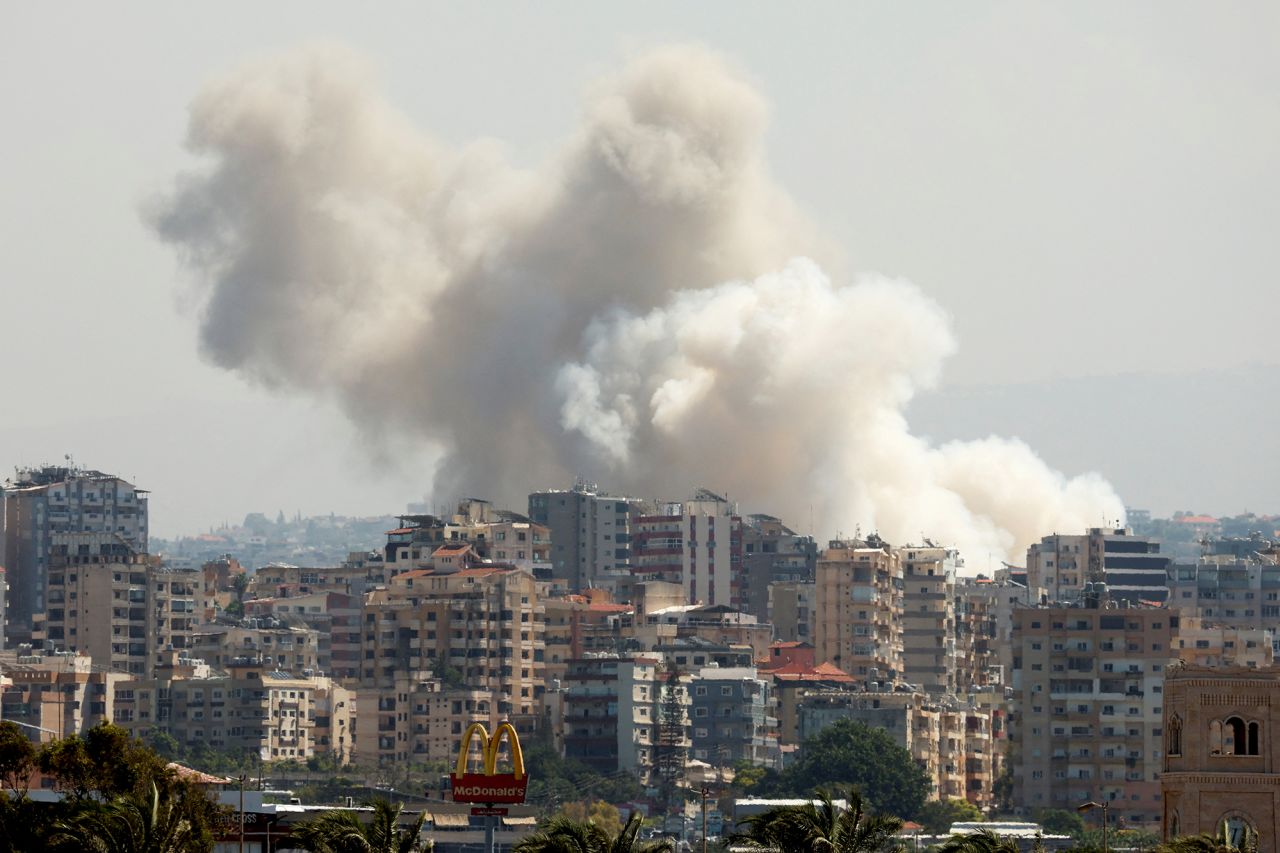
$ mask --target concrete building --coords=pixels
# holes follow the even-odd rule
[[[434,669],[441,667],[457,673],[458,686],[492,693],[498,714],[511,719],[524,734],[538,724],[545,681],[544,609],[535,579],[526,571],[510,568],[484,567],[439,574],[417,569],[395,576],[392,586],[367,593],[363,606],[362,661],[359,683],[361,688],[394,687],[397,679],[407,675],[416,678],[444,677]]]
[[[1167,574],[1170,593],[1170,604],[1206,620],[1241,628],[1262,628],[1275,626],[1280,618],[1280,565],[1272,555],[1255,554],[1240,558],[1231,555],[1205,557],[1193,564],[1174,564],[1169,566]]]
[[[672,684],[658,657],[642,656],[630,657],[602,654],[569,662],[564,688],[564,736],[565,756],[584,763],[603,775],[625,771],[635,773],[644,785],[654,784],[656,754],[663,701],[669,691],[675,696],[682,716],[680,722],[680,746],[689,747],[689,676],[680,674]]]
[[[758,766],[779,768],[781,757],[778,736],[778,720],[775,715],[770,679],[760,677],[754,667],[727,668],[712,666],[698,670],[691,682],[692,757],[720,768],[730,767],[742,760]]]
[[[65,652],[51,655],[33,654],[29,648],[0,655],[0,719],[16,723],[34,740],[45,742],[79,733],[99,723],[113,719],[114,686],[129,676],[95,667],[88,655]]]
[[[528,517],[534,522],[547,528],[551,538],[550,557],[552,575],[567,580],[570,591],[576,593],[607,582],[614,575],[627,573],[631,567],[632,529],[635,518],[647,511],[645,503],[640,499],[603,493],[597,486],[580,481],[568,490],[547,490],[530,494],[528,500]]]
[[[1161,790],[1162,794],[1161,828],[1165,839],[1203,834],[1220,835],[1225,827],[1232,845],[1242,847],[1246,828],[1256,835],[1258,853],[1275,853],[1280,847],[1280,738],[1272,737],[1280,728],[1280,668],[1176,666],[1167,671],[1164,686]]]
[[[252,662],[233,665],[227,674],[204,675],[188,660],[177,667],[159,672],[156,678],[125,681],[116,684],[114,721],[140,737],[156,730],[166,732],[186,748],[206,746],[222,752],[259,757],[262,761],[303,760],[328,753],[343,764],[352,757],[355,706],[352,693],[326,676],[304,677],[277,671]]]
[[[980,577],[974,578],[958,578],[956,586],[957,610],[957,665],[958,691],[964,693],[1007,684],[1012,669],[1014,648],[1012,638],[1014,610],[1035,604],[1026,586],[1005,579],[994,580]]]
[[[765,619],[773,625],[775,640],[812,643],[814,635],[813,621],[816,604],[816,586],[812,581],[806,582],[791,581],[771,583],[768,590],[769,602]]]
[[[505,717],[499,714],[492,692],[467,689],[447,689],[439,679],[418,679],[409,674],[396,676],[392,685],[357,689],[356,694],[357,709],[354,761],[384,767],[407,762],[436,762],[450,764],[456,759],[463,734],[472,723],[482,723],[491,732]]]
[[[321,634],[318,630],[279,624],[272,628],[256,624],[263,620],[246,619],[239,625],[216,624],[200,626],[192,632],[188,645],[190,656],[203,660],[216,669],[226,669],[235,662],[248,658],[256,660],[276,670],[308,675],[328,675],[321,650]]]
[[[762,514],[745,516],[742,533],[743,544],[742,577],[742,608],[762,621],[770,621],[770,590],[773,583],[812,583],[818,548],[812,537],[798,535],[775,517]]]
[[[9,590],[6,639],[12,644],[30,641],[33,618],[46,608],[46,583],[55,535],[73,532],[115,534],[135,552],[145,553],[148,548],[147,492],[116,476],[70,466],[47,466],[20,470],[0,490],[3,500],[3,535],[0,539],[0,564],[6,568]]]
[[[966,799],[984,809],[994,802],[994,781],[998,764],[997,746],[993,734],[992,713],[953,696],[941,696],[915,691],[882,691],[808,690],[800,698],[796,710],[801,740],[817,733],[841,719],[851,719],[886,732],[910,753],[931,782],[930,798]]]
[[[634,625],[634,612],[632,606],[612,602],[604,589],[593,589],[584,594],[545,599],[545,676],[549,684],[565,677],[569,661],[583,658],[589,653],[609,652],[622,653],[629,643]]]
[[[743,524],[735,505],[723,497],[704,489],[699,489],[691,500],[665,504],[659,514],[636,517],[631,572],[639,578],[672,582],[680,585],[689,604],[724,605],[740,610],[743,602]]]
[[[1047,596],[1047,603],[1066,603],[1078,598],[1087,584],[1105,583],[1113,601],[1161,603],[1168,599],[1167,572],[1171,557],[1160,553],[1160,541],[1147,537],[1135,536],[1128,528],[1090,528],[1084,535],[1054,534],[1029,547],[1027,555],[1027,586],[1035,593]]]
[[[47,611],[34,616],[33,640],[45,646],[90,654],[96,665],[140,677],[151,677],[166,651],[187,649],[200,609],[201,573],[194,570],[174,571],[160,565],[158,559],[133,551],[128,543],[115,533],[68,533],[51,535],[47,569]]]
[[[833,542],[818,558],[816,570],[816,614],[814,626],[814,643],[817,660],[831,662],[849,674],[866,681],[890,683],[900,678],[903,668],[903,569],[899,553],[874,536],[865,541]]]
[[[1059,606],[1021,609],[1014,612],[1014,658],[1012,680],[1017,710],[1012,728],[1015,799],[1024,809],[1067,808],[1089,801],[1114,802],[1114,819],[1123,818],[1129,825],[1151,828],[1159,825],[1161,810],[1158,776],[1161,755],[1164,669],[1177,658],[1177,644],[1185,617],[1163,608],[1092,608]]]
[[[903,655],[902,678],[932,694],[952,694],[957,690],[956,619],[956,600],[955,589],[957,569],[963,566],[963,561],[956,550],[927,545],[923,546],[906,545],[897,549],[903,572],[903,598],[902,621]]]

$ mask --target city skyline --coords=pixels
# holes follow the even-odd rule
[[[39,347],[45,330],[58,329],[66,338],[14,381],[21,399],[0,422],[13,465],[32,465],[68,454],[157,490],[156,535],[197,530],[255,509],[389,513],[426,491],[431,468],[412,443],[374,448],[384,464],[370,464],[367,442],[324,400],[264,392],[209,367],[197,358],[193,296],[138,212],[193,162],[181,149],[187,106],[206,81],[244,62],[328,35],[371,58],[393,101],[415,124],[451,144],[496,135],[522,168],[544,161],[574,121],[584,86],[658,44],[700,42],[728,58],[767,98],[772,119],[763,145],[770,168],[826,235],[837,280],[866,269],[914,280],[952,319],[959,344],[932,399],[926,390],[913,406],[951,409],[922,419],[933,440],[1027,433],[1017,408],[992,403],[1028,387],[1047,393],[1087,377],[1148,376],[1161,391],[1153,406],[1175,409],[1167,454],[1201,466],[1186,480],[1153,461],[1125,470],[1125,450],[1150,445],[1116,406],[1094,413],[1105,426],[1025,435],[1051,466],[1070,475],[1098,468],[1128,504],[1156,510],[1265,511],[1277,458],[1271,444],[1253,445],[1253,476],[1209,478],[1214,466],[1236,471],[1249,426],[1175,396],[1178,379],[1246,373],[1264,401],[1276,372],[1261,323],[1274,299],[1267,282],[1275,168],[1266,154],[1276,134],[1273,58],[1238,46],[1268,29],[1260,10],[1175,8],[1152,22],[1142,10],[994,6],[905,12],[817,10],[810,21],[783,22],[761,13],[660,9],[643,24],[601,11],[586,12],[581,33],[565,32],[513,9],[497,24],[461,10],[406,11],[399,28],[318,7],[302,26],[286,11],[206,17],[202,40],[181,34],[173,12],[155,8],[155,23],[171,25],[172,39],[143,45],[135,16],[93,22],[94,10],[21,13],[13,33],[61,30],[69,53],[45,52],[40,38],[17,39],[5,59],[19,129],[6,144],[4,223],[16,240],[0,275],[35,285],[3,289],[13,351]],[[1201,292],[1210,280],[1216,297],[1251,307],[1226,322],[1205,323]],[[553,64],[523,38],[532,31],[562,48]],[[812,41],[803,56],[772,50],[763,32],[783,42]],[[472,54],[446,45],[482,33],[490,40]],[[1050,317],[1065,341],[1048,347],[1038,321]],[[531,99],[508,86],[509,67],[520,68]],[[1275,405],[1256,401],[1245,421],[1265,419]],[[102,63],[104,45],[125,47],[119,59]],[[474,483],[468,491],[493,495],[502,484]],[[79,234],[78,252],[60,249],[68,234]],[[610,484],[607,470],[576,472]],[[1006,66],[1025,69],[1018,82],[1007,81]]]

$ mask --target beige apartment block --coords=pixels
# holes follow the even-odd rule
[[[1024,809],[1069,808],[1091,800],[1111,803],[1113,818],[1137,827],[1158,828],[1162,812],[1158,775],[1162,753],[1165,669],[1177,659],[1183,631],[1198,629],[1198,621],[1165,608],[1075,607],[1062,606],[1021,609],[1014,611],[1014,658],[1012,683],[1017,711],[1012,732],[1015,799]]]
[[[816,615],[814,629],[814,643],[817,661],[832,663],[857,678],[876,683],[890,683],[900,678],[903,668],[903,570],[899,553],[873,536],[869,541],[834,542],[818,556],[816,571]]]
[[[0,653],[0,719],[17,723],[31,739],[44,742],[78,733],[113,717],[114,687],[129,676],[95,667],[89,655],[63,652],[53,655],[34,655],[25,650]]]
[[[603,590],[587,590],[586,594],[544,599],[546,649],[545,676],[549,684],[558,680],[563,681],[570,660],[582,658],[588,653],[620,651],[634,628],[634,610],[632,606],[614,603]]]
[[[33,637],[48,647],[89,653],[96,665],[136,676],[152,676],[165,651],[188,648],[193,627],[200,617],[202,581],[199,571],[166,569],[160,565],[158,559],[133,551],[123,539],[111,533],[71,533],[54,535],[48,570],[48,607],[44,614],[38,615]]]
[[[354,694],[328,677],[296,677],[252,664],[232,666],[227,674],[199,677],[180,667],[166,671],[156,678],[122,682],[116,685],[114,721],[142,737],[155,730],[166,732],[186,748],[206,746],[222,752],[251,755],[265,762],[284,760],[304,760],[319,755],[330,755],[343,763],[351,758],[354,742]]]
[[[985,809],[994,803],[993,788],[997,762],[991,711],[977,708],[957,697],[932,695],[924,692],[843,691],[813,690],[802,695],[797,709],[800,739],[811,736],[841,719],[851,719],[885,731],[910,753],[929,779],[931,787],[930,797],[940,799],[966,799]]]
[[[956,619],[956,599],[955,592],[957,569],[964,565],[956,550],[931,546],[906,545],[897,549],[903,572],[903,598],[902,621],[903,655],[902,679],[933,694],[950,694],[957,690]]]
[[[313,629],[290,627],[270,628],[222,625],[203,625],[193,633],[190,644],[191,656],[205,661],[215,668],[225,669],[238,662],[258,661],[276,670],[302,675],[325,674],[320,650],[321,634]]]
[[[1280,738],[1273,737],[1280,729],[1280,667],[1171,666],[1165,678],[1161,787],[1164,799],[1160,825],[1165,838],[1229,832],[1231,844],[1242,847],[1246,828],[1256,834],[1258,853],[1276,853],[1280,848]]]
[[[1013,611],[1017,608],[1030,606],[1033,602],[1026,587],[1009,581],[978,577],[956,579],[957,669],[958,691],[962,693],[987,690],[1008,684],[1013,662]]]
[[[770,582],[768,589],[768,619],[773,626],[774,640],[812,643],[814,636],[814,618],[816,607],[816,586],[813,582],[795,581]]]
[[[370,592],[365,598],[362,620],[362,663],[359,681],[361,688],[394,687],[397,679],[406,676],[423,680],[446,675],[435,668],[458,674],[459,686],[492,694],[497,713],[526,731],[537,725],[541,712],[541,698],[545,685],[545,613],[536,582],[528,572],[513,568],[482,567],[441,574],[416,569],[395,578],[396,586]]]
[[[1248,560],[1223,555],[1205,556],[1195,564],[1173,564],[1168,571],[1171,604],[1201,617],[1206,621],[1241,628],[1268,628],[1280,623],[1280,561],[1272,551],[1258,551]]]
[[[439,680],[417,680],[405,674],[392,685],[357,690],[356,745],[354,760],[362,765],[373,764],[383,767],[398,763],[454,762],[460,747],[462,735],[472,723],[483,723],[490,732],[505,718],[497,712],[497,704],[489,692],[463,689],[447,690]]]

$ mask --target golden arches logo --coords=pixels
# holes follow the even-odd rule
[[[451,777],[453,799],[457,802],[480,803],[523,803],[528,783],[518,734],[510,722],[503,722],[496,728],[491,737],[483,723],[473,723],[466,730],[461,741],[454,773]],[[479,734],[483,770],[479,773],[468,773],[467,765],[473,736]],[[510,773],[498,773],[497,766],[499,753],[503,739],[508,741],[512,768]]]
[[[468,755],[473,736],[478,733],[480,738],[483,763],[483,774],[487,776],[495,775],[499,751],[505,734],[508,740],[513,771],[511,775],[517,778],[524,778],[525,772],[522,751],[517,732],[509,722],[502,722],[490,737],[486,728],[482,723],[474,723],[469,726],[462,739],[455,769],[455,775],[460,776],[466,775]]]

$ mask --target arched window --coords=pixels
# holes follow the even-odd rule
[[[1225,740],[1224,745],[1224,753],[1230,755],[1245,755],[1247,747],[1246,727],[1244,721],[1238,717],[1231,717],[1226,720],[1224,731]]]
[[[1252,756],[1255,755],[1260,755],[1260,725],[1257,721],[1248,723],[1248,747],[1247,754]]]
[[[1181,755],[1181,730],[1182,726],[1180,718],[1175,715],[1170,720],[1167,729],[1167,755]]]
[[[1222,722],[1215,720],[1210,723],[1209,732],[1209,746],[1211,755],[1219,755],[1223,754],[1223,735]]]
[[[1170,821],[1169,840],[1172,840],[1180,836],[1180,820],[1178,812],[1176,810],[1172,816]]]

